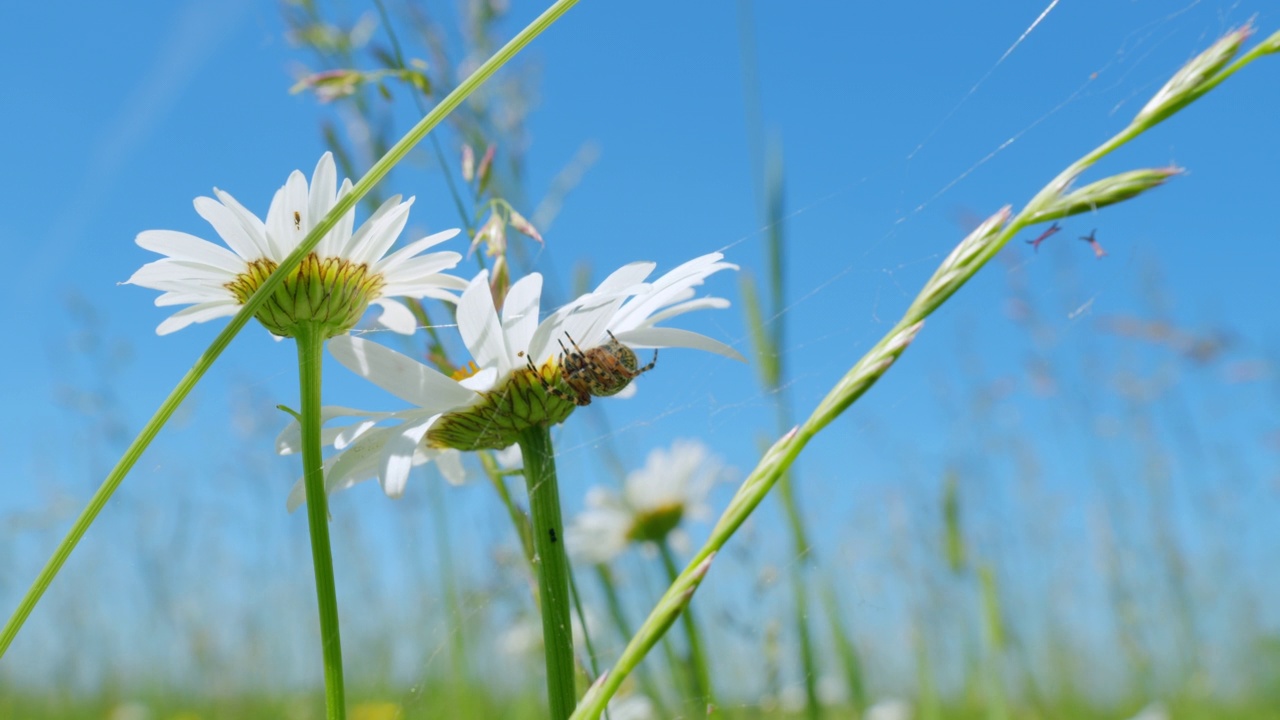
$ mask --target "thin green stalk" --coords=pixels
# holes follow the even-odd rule
[[[528,490],[534,547],[536,552],[539,590],[551,720],[563,720],[569,717],[576,704],[575,671],[571,622],[570,618],[569,567],[563,539],[564,535],[553,449],[549,427],[536,424],[521,433],[518,443],[522,451],[525,477]]]
[[[697,700],[702,707],[713,707],[715,703],[708,664],[702,646],[701,634],[690,607],[685,607],[680,617],[687,639],[689,650],[688,664],[690,680]],[[679,575],[679,571],[669,544],[663,541],[658,544],[663,565],[670,581],[674,583]]]
[[[489,451],[483,451],[476,454],[481,462],[482,468],[507,511],[513,527],[520,541],[525,558],[531,571],[536,575],[535,554],[528,517],[515,502],[512,498],[506,484],[506,474],[498,465],[493,453]]]
[[[453,177],[452,168],[446,159],[438,138],[434,134],[431,138],[433,151],[441,168],[449,192],[465,228],[468,239],[474,239],[475,229],[471,216],[467,213]],[[403,71],[408,70],[400,43],[394,29],[394,25],[387,11],[383,0],[373,0],[381,21],[382,28],[386,32],[397,68]],[[420,94],[420,87],[411,83],[411,94],[420,113],[425,114],[426,110],[422,99],[427,95],[424,89]]]
[[[569,586],[574,610],[577,614],[582,632],[584,646],[587,653],[587,660],[586,667],[589,671],[589,681],[599,676],[598,660],[591,637],[591,633],[576,582],[576,578],[570,565],[568,573]]]
[[[867,708],[867,698],[861,662],[849,631],[840,612],[840,607],[831,582],[827,581],[822,587],[821,595],[826,614],[829,621],[834,646],[846,679],[854,712],[853,718],[860,718]]]
[[[617,661],[613,670],[605,674],[590,688],[572,717],[596,719],[630,672],[659,639],[700,584],[716,554],[787,471],[812,438],[852,405],[887,372],[923,328],[924,320],[972,278],[1018,232],[1028,226],[1122,201],[1163,182],[1172,172],[1146,171],[1139,191],[1127,192],[1135,183],[1121,184],[1119,193],[1110,178],[1069,193],[1070,184],[1091,165],[1192,102],[1227,77],[1262,55],[1280,52],[1280,32],[1275,33],[1233,63],[1219,62],[1219,56],[1242,44],[1250,30],[1246,28],[1232,32],[1185,66],[1157,95],[1126,128],[1078,160],[1037,193],[1015,217],[1007,206],[984,222],[953,250],[930,278],[899,321],[834,386],[804,422],[779,438],[747,477],[706,541],[664,594]],[[1187,79],[1189,71],[1212,67],[1193,82]]]
[[[785,304],[785,203],[783,163],[776,144],[771,144],[767,153],[761,129],[762,119],[751,0],[738,0],[738,15],[748,142],[754,176],[757,201],[766,229],[765,245],[769,295],[768,323],[764,321],[751,285],[753,300],[747,304],[762,382],[773,400],[780,434],[793,425],[784,372]],[[785,473],[778,484],[778,496],[783,507],[795,552],[796,562],[790,564],[795,629],[798,637],[807,702],[806,708],[809,720],[821,720],[824,712],[817,693],[818,670],[808,617],[807,574],[811,554],[793,485],[793,473]],[[751,281],[744,276],[744,284]]]
[[[979,580],[983,620],[983,628],[986,641],[985,675],[987,716],[991,720],[1006,720],[1010,717],[1003,671],[1003,658],[1006,646],[1006,641],[995,576],[990,566],[984,565],[979,571]]]
[[[343,720],[346,716],[341,645],[335,583],[328,528],[327,494],[325,490],[321,436],[321,386],[324,336],[321,324],[305,322],[298,325],[295,337],[298,353],[300,392],[300,419],[307,512],[319,613],[325,678],[327,718],[331,720]]]
[[[941,720],[942,716],[941,701],[939,697],[925,627],[918,620],[913,637],[913,641],[916,657],[918,696],[921,720]]]
[[[625,613],[609,566],[602,563],[594,566],[601,586],[605,594],[606,607],[621,637],[629,639],[632,635],[632,630]],[[655,712],[658,717],[670,717],[649,666],[642,663],[637,668],[638,681],[643,691],[653,703]]]
[[[333,227],[363,197],[432,129],[500,68],[579,1],[575,0],[558,0],[461,83],[406,134],[356,183],[351,192],[339,199],[331,210],[263,283],[182,378],[130,445],[81,513],[37,577],[0,633],[0,658],[4,654],[38,602],[71,553],[129,471],[185,398],[247,322]]]

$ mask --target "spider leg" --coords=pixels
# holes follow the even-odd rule
[[[584,355],[585,354],[570,335],[565,331],[565,336],[573,347],[575,352],[580,355]]]
[[[534,373],[545,392],[580,406],[584,406],[590,404],[590,398],[589,394],[575,393],[571,394],[551,384],[542,374],[534,364],[530,358],[526,356],[526,361],[528,369]],[[564,366],[564,357],[562,354],[561,361],[561,366]]]
[[[653,358],[650,363],[638,369],[633,377],[638,376],[653,369],[656,365],[658,355],[658,351],[655,347]]]
[[[530,357],[526,356],[526,361],[528,369],[533,373],[540,383],[545,391],[550,392],[554,394],[558,392],[557,388],[552,387],[532,361]]]

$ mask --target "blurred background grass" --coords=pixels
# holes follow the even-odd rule
[[[874,403],[831,432],[835,446],[802,458],[791,487],[734,541],[695,600],[723,718],[894,717],[886,700],[904,698],[922,718],[1280,718],[1280,635],[1275,607],[1277,417],[1273,304],[1258,306],[1257,316],[1202,312],[1203,293],[1173,281],[1157,246],[1117,247],[1104,214],[1095,221],[1134,301],[1119,304],[1091,284],[1098,267],[1079,222],[1040,249],[1009,247],[982,290],[965,291],[912,352],[932,359],[896,367]],[[165,492],[124,488],[0,667],[0,717],[150,719],[320,717],[318,659],[305,536],[281,508],[296,469],[270,454],[282,399],[264,378],[231,370],[221,397],[197,399],[176,428],[210,440],[151,452],[139,472],[164,478]],[[449,489],[430,471],[399,504],[369,494],[334,508],[336,554],[353,718],[540,717],[539,655],[517,636],[533,612],[525,566],[509,520],[483,484]],[[750,284],[734,305],[760,384],[719,404],[646,406],[615,427],[612,407],[579,412],[559,437],[565,476],[615,484],[666,437],[654,429],[668,413],[704,413],[708,444],[745,468],[755,461],[750,451],[808,411],[806,385],[829,383],[874,331],[855,324],[880,313],[840,296],[821,308],[795,305],[834,280],[792,270],[831,248],[803,237],[805,214],[791,208],[783,145],[765,129],[756,45],[768,46],[770,27],[741,2],[733,19],[752,199],[757,230],[731,254]],[[415,69],[404,57],[427,59],[419,83],[374,79],[315,111],[323,140],[357,176],[415,113],[507,35],[511,11],[500,3],[474,1],[444,11],[419,3],[363,7],[287,3],[280,8],[294,57],[308,69]],[[0,598],[15,598],[136,426],[131,385],[139,361],[135,328],[122,330],[94,298],[66,292],[55,309],[71,320],[67,334],[46,339],[61,422],[41,441],[9,450],[40,498],[0,513]],[[584,237],[582,257],[558,278],[550,256],[577,257],[548,233],[571,194],[588,185],[601,148],[585,141],[555,174],[530,189],[528,120],[540,83],[536,66],[526,62],[453,118],[448,132],[402,175],[431,174],[446,202],[434,201],[439,222],[478,228],[487,198],[505,198],[553,240],[548,250],[512,233],[507,257],[516,275],[538,268],[561,300],[611,267],[593,249],[612,240]],[[640,552],[614,568],[625,613],[635,625],[662,588],[661,569]],[[491,182],[472,195],[457,176],[460,144],[497,148]],[[940,259],[937,249],[894,250],[884,272],[909,295],[916,263],[926,272]],[[677,364],[643,393],[660,395],[689,381],[701,392],[715,368]],[[610,626],[588,619],[596,654],[605,666],[626,641]],[[580,567],[576,581],[601,618],[605,600],[595,575]],[[692,716],[682,692],[663,681],[663,707]],[[945,222],[958,240],[973,222],[961,201]],[[645,664],[658,679],[669,678],[666,655],[657,650]],[[458,347],[419,340],[410,350],[458,355]],[[826,313],[826,325],[792,326],[810,312]],[[1202,236],[1167,236],[1161,243],[1203,244]],[[428,322],[448,325],[447,311],[428,307]],[[1264,62],[1247,74],[1268,76],[1274,90],[1274,68]],[[911,422],[920,405],[932,408],[932,422]],[[784,138],[804,151],[823,138]],[[670,640],[678,656],[685,640],[676,629]],[[1215,176],[1209,183],[1230,185],[1247,179]],[[547,41],[574,42],[568,29]],[[663,268],[686,258],[662,255]]]

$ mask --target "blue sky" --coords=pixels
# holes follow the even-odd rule
[[[795,413],[803,416],[852,362],[885,332],[974,218],[1023,201],[1068,163],[1121,128],[1172,71],[1226,30],[1252,17],[1263,35],[1280,28],[1280,14],[1270,2],[1113,2],[945,4],[758,3],[754,14],[763,127],[785,153],[788,215],[788,346]],[[95,312],[106,344],[129,347],[129,359],[106,382],[130,437],[218,330],[212,324],[157,338],[153,292],[117,284],[153,257],[132,243],[142,229],[167,228],[213,237],[190,203],[217,185],[260,214],[291,169],[310,169],[324,149],[317,122],[331,111],[287,90],[305,57],[287,42],[278,6],[234,0],[65,7],[34,2],[9,6],[0,33],[12,104],[0,121],[0,145],[9,175],[0,232],[10,271],[0,297],[27,332],[13,337],[0,363],[1,428],[12,463],[0,513],[35,512],[60,499],[60,529],[114,460],[115,444],[94,444],[95,420],[59,399],[61,386],[101,383],[101,357],[71,352],[84,337],[65,299],[77,296]],[[830,548],[872,544],[848,526],[889,527],[885,496],[921,509],[937,495],[912,496],[911,481],[930,487],[945,466],[982,464],[968,397],[1003,377],[1015,387],[992,415],[990,433],[1022,429],[1033,438],[1060,431],[1060,409],[1112,384],[1083,365],[1051,400],[1030,392],[1025,363],[1035,344],[1009,317],[1008,287],[1028,286],[1056,348],[1114,349],[1097,318],[1156,315],[1149,279],[1155,266],[1169,299],[1165,318],[1188,329],[1228,328],[1236,337],[1229,362],[1265,362],[1276,350],[1275,272],[1280,256],[1274,212],[1280,151],[1275,119],[1280,58],[1257,62],[1193,107],[1102,163],[1090,178],[1135,167],[1177,164],[1191,172],[1131,204],[1071,220],[1038,254],[1017,242],[937,315],[901,364],[803,457],[801,494]],[[599,275],[633,259],[652,259],[663,269],[716,249],[758,276],[763,257],[746,130],[737,7],[734,3],[583,3],[533,45],[522,60],[538,68],[537,105],[529,120],[528,184],[535,200],[586,142],[601,154],[563,206],[535,263],[564,284],[580,262]],[[634,467],[649,448],[682,436],[701,436],[743,472],[752,467],[757,440],[772,432],[772,409],[749,368],[698,353],[671,351],[632,400],[606,403],[610,439]],[[292,348],[251,329],[236,342],[126,484],[131,498],[218,497],[221,455],[250,446],[269,450],[271,433],[243,441],[231,425],[242,388],[267,405],[296,398]],[[1236,447],[1244,527],[1275,500],[1263,481],[1275,474],[1273,383],[1226,384],[1223,365],[1191,370],[1147,347],[1115,358],[1109,367],[1166,368],[1186,382],[1186,403],[1209,428],[1205,443]],[[1094,435],[1087,431],[1041,445],[1047,496],[1080,501]],[[421,233],[458,224],[436,170],[419,163],[395,175],[386,189],[418,196],[410,226]],[[292,542],[306,530],[302,518],[282,514],[293,466],[280,460],[270,488],[224,500],[219,517],[282,523]],[[600,477],[598,426],[575,416],[561,443],[570,492]],[[24,537],[4,571],[6,604],[53,543],[54,530]],[[692,320],[690,326],[750,351],[737,302],[732,309]],[[328,399],[357,406],[386,403],[332,365]],[[384,497],[365,486],[334,512],[379,518]],[[1137,450],[1126,446],[1101,451],[1120,476],[1142,464]],[[1231,562],[1274,556],[1274,535],[1258,534]],[[465,499],[467,517],[499,517],[480,492]],[[1094,229],[1110,255],[1098,262],[1076,238]],[[736,279],[721,275],[708,288],[737,301]],[[517,2],[511,32],[532,17],[538,5]],[[348,20],[372,9],[352,2],[328,11]],[[175,489],[177,477],[197,478],[202,488]],[[1123,406],[1098,421],[1125,424]],[[413,109],[403,102],[398,118],[407,128]],[[1214,474],[1179,468],[1203,484]],[[1061,527],[1087,523],[1084,509]],[[989,507],[1002,514],[1003,489]]]

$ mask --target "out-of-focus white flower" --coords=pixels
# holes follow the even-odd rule
[[[197,197],[194,207],[224,241],[225,247],[182,232],[163,230],[144,231],[137,236],[137,245],[166,256],[143,266],[126,282],[161,291],[156,306],[186,305],[160,324],[156,333],[164,335],[195,323],[234,314],[352,186],[348,179],[338,189],[333,156],[328,152],[319,160],[310,183],[300,171],[294,171],[272,200],[265,223],[226,193],[214,188],[215,198]],[[409,310],[395,298],[434,298],[455,301],[454,292],[467,286],[463,280],[440,272],[455,266],[462,256],[451,251],[422,254],[425,250],[458,234],[456,229],[429,235],[387,255],[406,224],[412,199],[405,201],[394,195],[353,232],[354,210],[346,213],[260,309],[256,317],[276,336],[291,337],[300,322],[320,323],[329,337],[346,332],[360,320],[370,303],[383,308],[379,323],[404,334],[414,331],[415,321]]]
[[[627,475],[622,494],[600,487],[593,487],[588,492],[585,508],[565,530],[568,551],[579,560],[595,564],[606,563],[621,553],[632,543],[665,542],[685,519],[700,519],[707,516],[706,498],[713,484],[721,476],[723,465],[702,443],[692,440],[674,442],[670,449],[655,449],[649,455],[644,467]]]
[[[657,720],[656,710],[652,702],[646,696],[635,694],[630,695],[617,696],[607,704],[607,715],[610,720]]]
[[[1129,720],[1170,720],[1170,714],[1164,704],[1158,701],[1152,701]]]
[[[783,687],[780,691],[777,700],[779,708],[785,713],[790,714],[797,714],[803,712],[807,706],[807,694],[803,684],[790,684]]]
[[[498,639],[499,649],[505,655],[520,661],[544,661],[543,650],[544,641],[540,616],[534,614],[522,615],[505,630]],[[583,628],[578,613],[572,613],[571,621],[575,650],[580,651],[585,649]],[[587,628],[592,634],[599,631],[599,621],[589,610],[586,614]]]
[[[129,701],[118,704],[112,708],[107,715],[107,720],[151,720],[153,715],[150,709],[143,703],[136,701]]]
[[[908,701],[900,699],[885,699],[877,702],[868,708],[864,716],[864,720],[911,720],[914,716],[913,707]]]
[[[823,706],[838,706],[848,701],[848,695],[845,682],[840,676],[827,674],[818,678],[816,689],[819,703]],[[779,694],[778,701],[779,707],[789,713],[802,713],[808,705],[808,697],[806,688],[801,682],[783,687]]]
[[[848,687],[843,677],[833,674],[827,674],[819,677],[816,689],[819,700],[824,706],[830,706],[841,705],[849,700]]]

